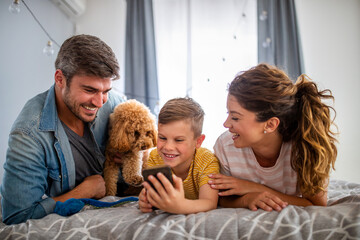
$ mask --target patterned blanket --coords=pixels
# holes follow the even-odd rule
[[[320,207],[316,206],[306,207],[288,206],[280,212],[251,211],[247,209],[219,208],[208,212],[186,215],[176,215],[157,210],[152,213],[140,213],[136,202],[130,202],[116,207],[106,208],[95,208],[91,206],[86,206],[78,213],[68,217],[63,217],[56,214],[51,214],[41,219],[35,220],[29,220],[25,223],[10,226],[0,223],[0,239],[259,239],[263,240],[268,239],[360,239],[360,184],[337,180],[330,180],[327,207]],[[113,202],[121,199],[117,197],[105,197],[103,201]]]

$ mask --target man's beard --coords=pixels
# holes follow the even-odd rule
[[[84,119],[81,115],[80,113],[81,105],[79,104],[71,98],[70,90],[67,86],[66,89],[64,96],[64,102],[65,104],[72,113],[79,119],[84,122],[90,122],[94,120],[95,116],[90,119]]]

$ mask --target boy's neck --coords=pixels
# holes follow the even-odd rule
[[[187,178],[191,164],[192,164],[194,157],[193,158],[174,168],[172,168],[173,173],[178,177],[180,177],[183,181]]]

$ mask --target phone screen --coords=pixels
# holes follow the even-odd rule
[[[165,165],[160,165],[152,167],[143,170],[142,173],[144,180],[145,181],[146,181],[156,190],[152,184],[148,179],[149,176],[152,175],[161,183],[161,182],[157,177],[157,173],[160,172],[173,184],[172,174],[171,169],[169,166]]]

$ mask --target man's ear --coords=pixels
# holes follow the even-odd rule
[[[206,135],[202,134],[200,136],[196,138],[196,149],[200,148],[205,138],[205,136]]]
[[[280,119],[276,117],[273,117],[268,120],[267,120],[265,125],[264,130],[265,131],[268,133],[274,132],[278,127],[280,123]]]
[[[66,86],[66,79],[61,70],[59,69],[57,69],[55,73],[54,79],[55,77],[55,83],[58,87],[63,88]]]

